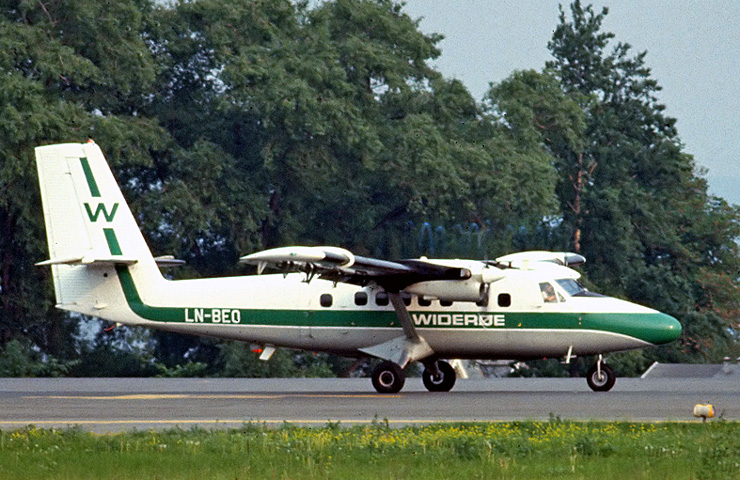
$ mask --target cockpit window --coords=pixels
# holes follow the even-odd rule
[[[545,303],[557,303],[558,301],[555,290],[554,286],[549,283],[545,282],[539,284],[543,299]]]
[[[564,289],[566,293],[571,296],[576,296],[584,293],[587,291],[577,280],[573,279],[560,279],[556,280],[557,284]]]

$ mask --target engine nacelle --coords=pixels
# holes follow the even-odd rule
[[[408,293],[422,296],[426,298],[435,298],[440,300],[453,301],[461,301],[476,302],[480,301],[485,293],[487,284],[483,283],[478,280],[473,278],[465,280],[456,280],[452,281],[448,280],[420,282],[409,286],[403,290]]]

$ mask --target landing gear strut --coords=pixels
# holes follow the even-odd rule
[[[615,384],[616,380],[616,375],[611,367],[605,364],[601,355],[599,355],[598,361],[590,368],[587,374],[587,383],[592,390],[598,392],[605,392],[611,390]]]
[[[375,368],[372,374],[372,384],[378,393],[387,394],[397,393],[403,388],[405,381],[405,374],[398,364],[388,361],[384,361]]]
[[[437,361],[433,363],[426,365],[422,375],[423,385],[431,392],[446,392],[451,390],[456,381],[456,373],[453,367],[446,361]]]

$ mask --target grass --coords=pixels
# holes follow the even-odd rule
[[[443,424],[390,428],[383,421],[364,426],[348,427],[332,424],[319,428],[298,427],[287,424],[277,429],[251,423],[232,430],[190,430],[144,431],[100,436],[78,429],[39,429],[31,426],[24,429],[0,432],[0,479],[252,479],[393,479],[420,478],[426,480],[454,478],[511,479],[733,479],[740,478],[740,423],[731,422],[697,423],[590,423],[551,421],[465,424]]]

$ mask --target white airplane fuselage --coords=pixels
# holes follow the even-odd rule
[[[360,257],[338,247],[286,247],[250,254],[240,260],[257,265],[259,272],[269,265],[303,273],[246,276],[172,281],[163,278],[100,148],[93,143],[37,147],[36,154],[51,259],[38,264],[52,267],[57,307],[123,324],[183,333],[237,340],[271,347],[280,346],[355,356],[373,356],[386,360],[372,376],[376,390],[387,393],[401,390],[404,379],[400,368],[413,361],[425,362],[425,384],[432,391],[449,391],[455,379],[448,364],[440,362],[443,358],[522,359],[600,354],[669,343],[681,335],[681,325],[673,317],[626,301],[590,294],[577,283],[580,274],[566,266],[586,260],[574,253],[526,252],[500,257],[495,263],[466,260],[411,260],[389,261]],[[592,376],[603,391],[612,387],[614,378],[609,368],[604,378],[600,360]]]
[[[73,295],[77,300],[73,306],[62,303],[58,307],[124,324],[144,326],[175,332],[334,353],[351,356],[363,355],[359,350],[391,340],[399,334],[399,322],[382,289],[349,285],[318,279],[305,282],[305,275],[298,273],[170,281],[160,277],[138,286],[131,272],[137,270],[135,266],[65,267],[70,275],[97,276],[97,288]],[[572,355],[589,355],[644,347],[665,342],[675,337],[675,325],[671,318],[654,310],[610,297],[571,297],[559,290],[561,302],[544,304],[537,285],[546,279],[539,272],[513,272],[510,276],[492,285],[488,293],[488,305],[480,306],[473,302],[445,302],[413,296],[408,296],[408,310],[418,331],[441,358],[522,359],[565,356],[570,350]],[[510,296],[511,305],[502,307],[498,300],[501,294]],[[331,306],[322,306],[322,296],[331,299]],[[89,285],[88,279],[72,284]]]

